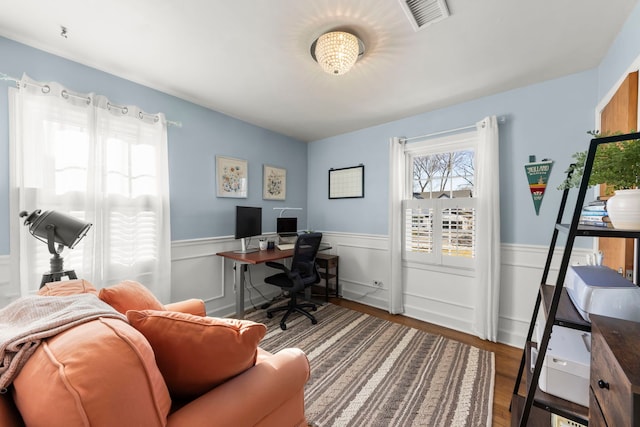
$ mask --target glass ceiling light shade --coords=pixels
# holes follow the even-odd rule
[[[355,35],[341,31],[333,31],[321,35],[312,45],[312,56],[320,65],[325,72],[335,75],[340,75],[344,74],[350,70],[364,50],[364,45]]]

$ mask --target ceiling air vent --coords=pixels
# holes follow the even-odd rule
[[[403,8],[415,31],[422,29],[449,16],[448,8],[445,0],[399,0]]]

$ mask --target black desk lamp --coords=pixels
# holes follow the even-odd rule
[[[54,211],[46,211],[43,213],[39,210],[35,210],[30,214],[25,211],[20,212],[20,217],[27,217],[24,222],[24,225],[29,227],[29,231],[34,237],[48,245],[49,252],[53,255],[50,260],[50,271],[43,275],[40,288],[49,282],[60,281],[62,277],[66,276],[70,279],[78,279],[74,270],[64,270],[63,265],[63,259],[60,254],[65,246],[71,249],[86,235],[92,224],[77,219],[68,215]]]

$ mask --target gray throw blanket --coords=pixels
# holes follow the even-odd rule
[[[127,321],[124,316],[92,294],[80,294],[69,296],[25,296],[0,309],[0,393],[4,393],[13,380],[44,338],[51,337],[76,325],[102,317],[118,318]]]

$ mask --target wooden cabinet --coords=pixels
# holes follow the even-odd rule
[[[622,427],[627,426],[640,427],[640,323],[600,316],[592,315],[592,334],[590,388],[589,427],[598,426]]]

